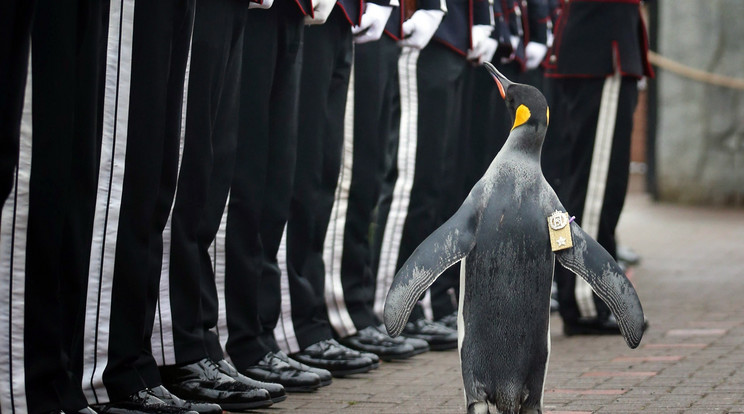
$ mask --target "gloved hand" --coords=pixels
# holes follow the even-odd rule
[[[268,9],[272,6],[273,2],[273,0],[263,0],[262,3],[259,3],[251,1],[249,4],[249,9],[256,9],[254,8],[263,9]]]
[[[515,35],[511,35],[510,38],[510,43],[512,47],[512,50],[516,52],[518,48],[520,41],[520,37]]]
[[[493,27],[489,25],[474,25],[471,31],[472,43],[473,47],[467,53],[467,59],[470,60],[475,61],[479,64],[491,60],[498,46],[498,41],[490,37]]]
[[[336,3],[336,0],[312,0],[313,8],[313,17],[305,16],[305,24],[308,25],[323,24],[327,19]]]
[[[528,70],[537,68],[543,60],[548,50],[547,46],[541,43],[535,42],[529,42],[526,46],[525,50],[526,58],[526,67]]]
[[[403,23],[402,27],[404,38],[399,43],[400,46],[408,46],[420,49],[424,48],[430,41],[440,24],[444,16],[444,12],[440,10],[431,10],[421,9],[414,12],[412,16]]]
[[[373,3],[367,3],[366,8],[361,18],[360,26],[352,26],[352,33],[354,36],[354,43],[361,44],[380,39],[392,10],[392,6],[383,6]]]

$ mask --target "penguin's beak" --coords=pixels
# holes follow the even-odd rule
[[[506,92],[510,85],[511,87],[512,82],[497,70],[490,62],[486,61],[484,64],[486,68],[493,77],[499,89],[501,96],[505,99]]]

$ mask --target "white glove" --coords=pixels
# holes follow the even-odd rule
[[[323,24],[327,19],[336,3],[336,0],[312,0],[313,8],[313,17],[305,16],[305,24],[310,25]]]
[[[475,61],[480,64],[484,61],[490,61],[492,58],[498,46],[498,42],[490,37],[493,27],[489,25],[474,25],[471,31],[472,43],[473,47],[467,51],[467,59]]]
[[[263,0],[261,4],[251,1],[249,4],[249,9],[268,9],[272,6],[273,2],[273,0]]]
[[[366,8],[361,18],[360,26],[352,26],[352,33],[354,36],[354,43],[360,44],[369,42],[379,40],[383,32],[392,10],[392,6],[383,6],[373,3],[367,3]]]
[[[528,70],[537,68],[543,60],[548,50],[547,46],[541,43],[535,42],[529,42],[526,46],[525,50],[526,58],[526,67]]]
[[[512,49],[515,53],[517,51],[520,41],[520,37],[515,35],[511,35],[510,38],[510,43],[512,47]]]
[[[408,46],[420,49],[424,48],[429,42],[436,31],[444,16],[444,12],[440,10],[433,10],[419,9],[407,20],[403,23],[402,27],[404,38],[399,43],[400,46]]]

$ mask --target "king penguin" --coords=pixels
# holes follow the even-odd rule
[[[644,315],[638,296],[624,272],[607,251],[571,220],[555,193],[543,176],[540,165],[540,155],[549,120],[549,110],[543,94],[532,86],[511,82],[487,61],[485,65],[494,79],[513,121],[513,126],[503,147],[455,214],[421,243],[396,274],[385,303],[384,322],[391,337],[400,334],[417,300],[444,270],[461,260],[460,295],[458,317],[458,345],[468,413],[543,413],[543,389],[550,350],[549,322],[550,312],[550,294],[555,256],[560,264],[586,280],[615,316],[625,341],[630,348],[638,347],[644,331]]]

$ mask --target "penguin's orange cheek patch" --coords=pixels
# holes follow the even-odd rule
[[[549,124],[550,113],[549,108],[546,108],[546,123]]]
[[[517,127],[527,122],[531,115],[530,111],[525,105],[521,104],[516,111],[514,124],[512,130]]]

